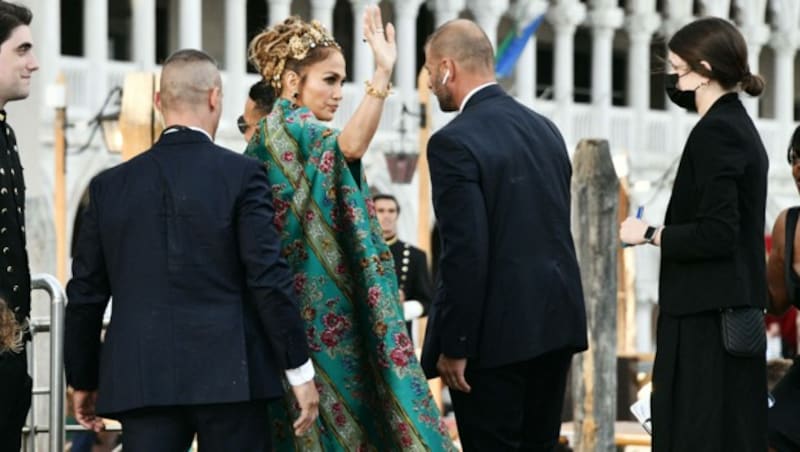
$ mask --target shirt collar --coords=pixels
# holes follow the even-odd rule
[[[478,86],[469,92],[462,101],[459,109],[459,113],[462,112],[467,103],[473,95],[483,88],[493,85],[495,85],[498,83],[496,81],[492,81]]]
[[[214,141],[210,134],[205,130],[201,128],[194,126],[186,126],[186,128],[204,134],[209,140],[213,142]],[[164,135],[165,135],[177,132],[183,129],[179,128],[175,127],[177,128],[168,128],[164,131]]]

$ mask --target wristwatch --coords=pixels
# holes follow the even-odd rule
[[[657,228],[652,226],[648,226],[644,234],[644,238],[645,242],[650,243],[652,243],[655,237],[655,235]]]

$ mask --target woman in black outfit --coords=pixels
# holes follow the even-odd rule
[[[677,451],[760,452],[767,449],[767,401],[764,335],[762,314],[767,294],[764,252],[764,221],[767,185],[768,157],[755,126],[738,98],[740,90],[756,96],[763,91],[764,81],[749,71],[745,40],[734,26],[720,18],[705,18],[692,22],[675,33],[668,43],[669,72],[666,89],[671,101],[688,110],[697,111],[700,117],[684,147],[663,226],[654,227],[636,218],[625,219],[620,228],[621,241],[634,245],[650,243],[661,248],[658,319],[652,395],[653,451]],[[755,319],[761,330],[752,332],[748,342],[762,344],[742,357],[727,350],[722,338],[722,312],[730,307]]]
[[[772,248],[768,259],[767,274],[771,312],[776,315],[781,315],[792,305],[800,307],[800,253],[795,245],[800,234],[800,230],[797,226],[800,207],[796,206],[782,211],[778,216],[773,227],[772,238]],[[769,411],[768,425],[770,450],[779,452],[800,451],[800,359],[795,355],[793,365],[773,390],[776,403]],[[794,132],[787,153],[787,158],[792,170],[792,176],[800,191],[800,126]]]

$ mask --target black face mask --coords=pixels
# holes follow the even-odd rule
[[[665,91],[672,102],[680,107],[692,112],[696,112],[697,110],[695,99],[695,91],[682,91],[677,88],[679,77],[677,73],[673,73],[671,74],[667,74],[665,80]]]

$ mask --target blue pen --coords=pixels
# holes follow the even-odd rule
[[[636,212],[636,217],[637,219],[641,219],[643,214],[644,207],[643,205],[639,205]],[[623,242],[622,245],[623,248],[631,246],[632,245]]]

